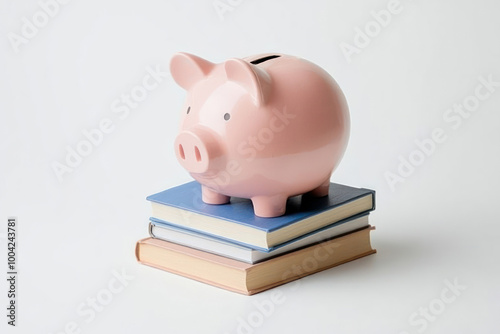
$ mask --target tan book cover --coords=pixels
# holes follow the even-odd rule
[[[136,245],[136,258],[141,263],[147,265],[242,294],[251,295],[320,271],[345,263],[376,252],[371,246],[370,239],[370,231],[374,229],[372,226],[304,248],[255,264],[246,263],[161,240],[153,238],[146,238],[138,241]]]

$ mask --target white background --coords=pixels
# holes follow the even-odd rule
[[[500,161],[500,87],[496,87],[455,130],[443,117],[454,104],[471,103],[481,76],[500,82],[500,7],[496,1],[445,1],[403,0],[387,25],[378,30],[371,12],[386,9],[389,1],[232,1],[231,9],[219,15],[212,1],[73,1],[60,8],[37,33],[15,48],[8,36],[22,36],[23,16],[32,22],[41,7],[36,1],[1,0],[0,12],[0,174],[1,268],[6,266],[6,217],[18,216],[18,327],[6,326],[6,279],[1,279],[1,333],[64,333],[66,327],[81,333],[406,333],[499,333],[500,298],[498,196]],[[177,162],[172,149],[185,93],[168,75],[126,118],[112,112],[112,103],[141,83],[149,67],[168,71],[169,59],[177,50],[193,53],[215,62],[267,52],[294,54],[315,62],[330,72],[345,92],[350,108],[353,126],[348,151],[331,181],[377,190],[377,210],[369,217],[377,229],[371,235],[378,254],[299,280],[299,285],[290,284],[248,298],[137,264],[134,255],[135,241],[146,236],[150,207],[145,196],[191,180]],[[95,128],[108,117],[115,126],[80,164],[59,181],[51,165],[65,162],[67,151],[85,139],[81,131]],[[385,175],[397,172],[400,159],[418,158],[416,141],[428,139],[436,128],[441,128],[447,139],[391,189]],[[133,277],[93,318],[89,313],[88,298],[111,296],[105,291],[117,271]],[[355,45],[356,29],[373,28],[369,43],[347,58],[340,45]],[[463,287],[452,303],[439,301],[447,280]],[[266,315],[256,305],[269,305],[276,290],[283,295]],[[431,306],[428,320],[418,313]]]

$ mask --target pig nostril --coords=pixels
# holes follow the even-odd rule
[[[198,163],[199,162],[201,161],[201,155],[198,147],[196,146],[194,148],[195,152],[195,156]]]
[[[183,147],[180,143],[179,145],[179,154],[181,158],[181,159],[185,160],[185,155]]]

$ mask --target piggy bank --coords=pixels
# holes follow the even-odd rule
[[[231,196],[251,199],[256,217],[276,217],[284,214],[288,197],[308,193],[318,197],[328,195],[331,174],[340,162],[348,142],[350,121],[346,100],[338,85],[328,73],[318,66],[304,59],[282,54],[263,54],[239,59],[235,58],[216,64],[187,53],[176,53],[171,60],[170,71],[177,84],[187,91],[186,101],[182,108],[180,131],[175,140],[175,153],[179,162],[201,186],[203,202],[211,204],[224,204],[229,202]]]

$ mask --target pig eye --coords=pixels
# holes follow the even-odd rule
[[[229,113],[225,113],[224,116],[224,120],[228,121],[230,118],[231,117]]]
[[[186,114],[189,114],[191,107],[189,106],[186,112]]]

